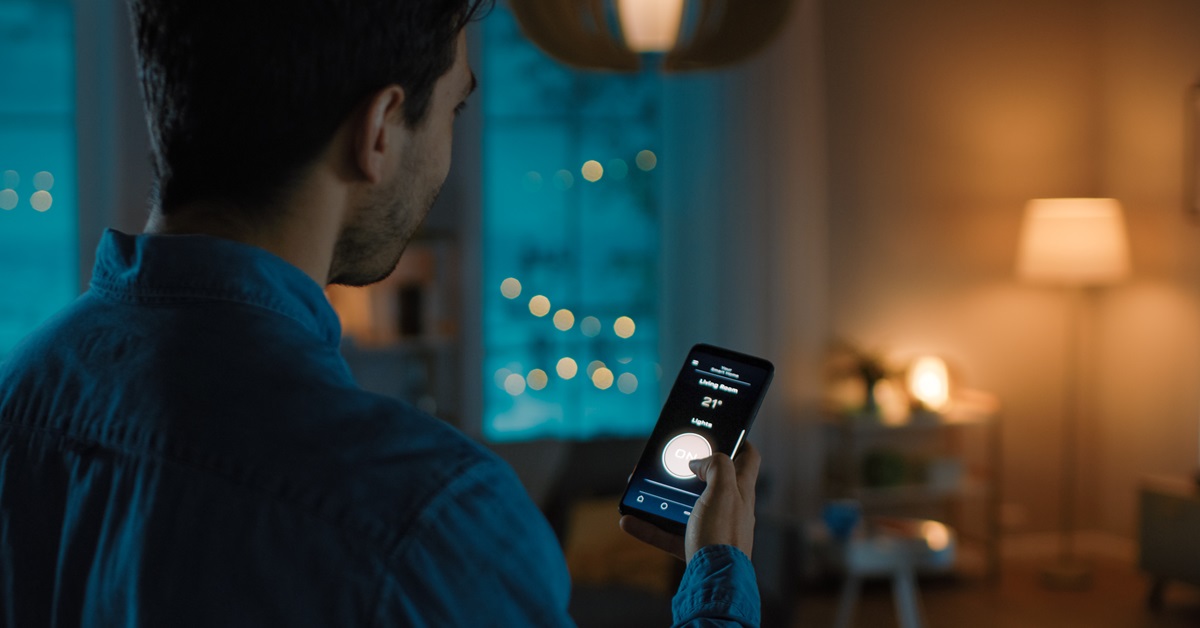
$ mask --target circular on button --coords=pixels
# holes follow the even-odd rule
[[[684,479],[690,479],[696,476],[689,468],[689,462],[694,459],[703,459],[712,455],[712,449],[710,444],[703,436],[693,433],[685,433],[676,436],[669,441],[663,450],[662,457],[662,463],[666,471],[675,478]]]

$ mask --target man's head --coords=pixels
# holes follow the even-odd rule
[[[129,0],[156,170],[156,210],[168,218],[197,204],[222,207],[227,221],[255,225],[274,224],[300,182],[340,133],[348,136],[348,180],[361,179],[339,237],[329,275],[330,281],[359,285],[386,277],[435,196],[448,169],[452,114],[475,82],[466,64],[462,28],[477,12],[481,0]]]

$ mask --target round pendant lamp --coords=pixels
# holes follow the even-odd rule
[[[525,35],[547,54],[565,64],[582,69],[631,72],[640,69],[645,55],[661,55],[661,69],[666,72],[694,71],[728,66],[746,59],[763,49],[778,35],[786,21],[792,0],[569,0],[509,0],[510,6]]]

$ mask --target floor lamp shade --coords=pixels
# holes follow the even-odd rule
[[[1130,274],[1130,258],[1124,221],[1119,201],[1109,198],[1054,198],[1030,200],[1027,204],[1021,231],[1017,263],[1017,275],[1027,281],[1074,286],[1095,286],[1116,283]]]

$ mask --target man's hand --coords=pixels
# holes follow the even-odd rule
[[[758,451],[748,442],[744,442],[737,461],[733,463],[728,456],[719,453],[709,458],[691,461],[690,467],[707,485],[695,505],[683,537],[669,533],[648,522],[628,515],[621,518],[620,526],[626,533],[687,561],[702,547],[722,544],[733,545],[750,557],[753,545],[755,486],[761,461]]]

